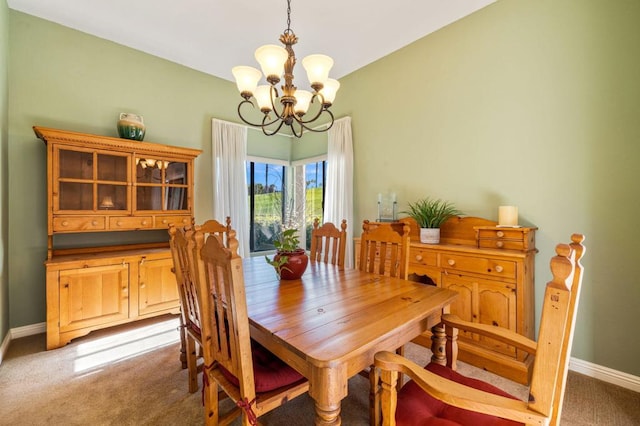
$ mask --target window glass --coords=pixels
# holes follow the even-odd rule
[[[274,242],[281,232],[283,221],[288,220],[288,226],[295,225],[301,229],[300,239],[306,250],[310,249],[311,233],[313,226],[313,222],[316,217],[322,221],[323,216],[326,161],[312,162],[292,168],[278,164],[268,163],[265,158],[265,162],[246,162],[246,168],[250,214],[250,251],[255,252],[275,250]]]
[[[306,241],[306,248],[310,250],[311,235],[314,219],[318,217],[321,223],[323,219],[324,197],[326,161],[319,161],[305,164],[305,227],[307,236]]]
[[[250,212],[250,246],[252,252],[274,250],[273,242],[280,232],[283,219],[285,192],[285,167],[281,165],[257,162],[248,162],[246,166]]]

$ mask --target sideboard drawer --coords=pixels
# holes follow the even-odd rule
[[[109,228],[112,230],[116,230],[120,229],[124,230],[147,229],[153,229],[153,217],[138,217],[128,216],[126,217],[109,217]]]
[[[420,266],[437,266],[437,253],[434,251],[411,247],[410,252],[409,263],[413,265]]]
[[[65,216],[58,216],[53,218],[53,230],[56,232],[66,232],[89,231],[93,230],[98,231],[105,229],[105,217]]]
[[[455,254],[442,253],[441,258],[441,267],[448,270],[458,271],[462,271],[480,274],[487,274],[496,277],[501,277],[511,279],[516,279],[516,262],[504,260],[488,258],[463,256]]]

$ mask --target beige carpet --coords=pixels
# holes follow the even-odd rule
[[[18,339],[12,342],[8,352],[0,367],[0,425],[199,425],[203,423],[201,393],[191,394],[187,393],[187,372],[181,368],[178,358],[179,348],[176,317],[168,316],[92,333],[57,350],[45,351],[45,334]],[[640,425],[640,394],[574,373],[570,373],[562,422],[562,426]],[[342,403],[342,417],[344,425],[368,425],[368,380],[358,376],[349,382],[349,395]],[[263,425],[313,425],[313,401],[305,395],[260,418]],[[526,388],[465,364],[460,367],[461,373],[488,380],[517,396],[526,395]],[[408,345],[407,356],[424,365],[430,354],[419,346]]]

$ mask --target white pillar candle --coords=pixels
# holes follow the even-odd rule
[[[500,206],[499,209],[498,222],[499,226],[518,226],[518,206]]]

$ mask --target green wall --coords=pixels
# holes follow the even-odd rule
[[[446,198],[468,214],[496,219],[499,204],[519,205],[521,223],[539,226],[537,235],[536,298],[539,302],[545,282],[549,280],[548,262],[556,242],[566,241],[573,231],[587,234],[586,273],[572,356],[639,377],[640,342],[633,338],[640,316],[639,264],[632,256],[637,229],[632,225],[640,200],[639,168],[633,163],[638,159],[640,128],[640,56],[638,52],[640,5],[637,1],[572,0],[530,2],[500,1],[342,79],[334,110],[335,117],[352,116],[355,162],[355,223],[376,217],[376,193],[397,192],[402,210],[408,202],[426,195]],[[142,113],[149,132],[145,140],[204,149],[196,164],[196,220],[204,220],[212,210],[210,122],[211,116],[236,122],[237,93],[235,84],[11,10],[9,69],[9,172],[10,204],[9,263],[10,327],[44,322],[44,268],[40,266],[46,255],[45,145],[34,137],[30,126],[39,125],[115,136],[115,122],[120,111]],[[290,160],[317,155],[315,148],[294,141],[289,153]],[[279,156],[286,157],[286,148],[278,147]],[[267,149],[257,141],[256,150]]]
[[[7,267],[8,255],[8,239],[7,230],[8,216],[7,211],[8,199],[7,176],[8,172],[7,161],[8,139],[8,107],[7,103],[8,93],[8,65],[9,35],[9,10],[4,0],[0,4],[0,344],[4,341],[9,329],[9,296]]]
[[[397,192],[401,211],[410,202],[426,195],[448,199],[468,214],[497,220],[498,205],[518,205],[521,224],[537,225],[536,320],[539,316],[544,284],[551,278],[548,263],[557,242],[566,242],[573,231],[586,234],[585,277],[572,356],[640,377],[640,340],[635,327],[640,323],[640,268],[635,247],[640,232],[634,224],[640,205],[640,54],[640,1],[624,0],[543,0],[535,1],[499,1],[342,79],[336,116],[352,115],[355,165],[355,221],[376,217],[376,193]]]
[[[143,115],[147,130],[146,141],[198,148],[204,150],[196,161],[196,220],[202,221],[210,217],[212,207],[211,180],[211,117],[236,122],[236,105],[241,99],[235,86],[231,83],[137,51],[15,11],[9,11],[10,42],[9,65],[9,184],[11,199],[9,214],[11,225],[9,232],[9,301],[10,327],[16,327],[43,322],[45,318],[44,268],[41,263],[46,259],[46,153],[44,143],[35,137],[31,126],[37,125],[117,137],[116,122],[120,112],[134,112]]]

